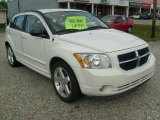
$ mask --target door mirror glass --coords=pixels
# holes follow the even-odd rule
[[[48,34],[46,33],[48,32],[42,31],[42,29],[37,28],[33,28],[32,30],[31,28],[30,35],[44,38],[49,38]]]
[[[30,30],[30,34],[33,36],[38,36],[39,37],[43,35],[41,29],[37,29],[39,28],[37,27],[38,28],[34,27]]]

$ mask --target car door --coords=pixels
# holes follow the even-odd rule
[[[23,31],[24,21],[25,16],[23,15],[19,15],[21,16],[18,16],[12,19],[10,23],[10,28],[8,32],[8,33],[10,36],[14,45],[14,52],[17,58],[19,58],[21,56],[22,52],[22,43],[21,39],[22,35],[21,37]]]
[[[38,36],[31,35],[30,33],[34,28],[34,26],[38,27],[38,28],[42,33],[42,34],[46,35],[47,33],[47,32],[43,24],[38,16],[32,15],[27,15],[25,22],[25,26],[24,30],[25,32],[22,36],[22,40],[23,56],[24,54],[23,61],[24,59],[26,63],[32,67],[34,67],[32,68],[41,72],[44,72],[46,70],[46,66],[45,49],[45,40],[48,40],[48,38],[47,38],[42,35],[38,37]]]
[[[123,31],[127,31],[129,27],[128,19],[124,16],[121,16],[122,20],[122,25],[121,30]]]
[[[122,28],[122,21],[121,16],[117,16],[119,17],[116,17],[114,21],[113,28],[120,30],[122,30],[121,26]]]

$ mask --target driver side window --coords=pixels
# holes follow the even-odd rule
[[[33,28],[37,28],[37,29],[41,30],[42,34],[42,35],[46,35],[47,33],[47,32],[41,21],[40,21],[38,17],[37,19],[37,17],[32,15],[28,15],[26,19],[25,32],[30,33],[32,29],[33,31]]]
[[[115,21],[117,23],[123,22],[122,21],[122,20],[121,16],[120,16],[116,18]]]
[[[122,22],[125,22],[126,21],[126,17],[124,16],[122,16]]]

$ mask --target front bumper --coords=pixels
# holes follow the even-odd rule
[[[80,69],[76,68],[75,71],[77,77],[82,93],[91,96],[108,96],[122,93],[123,92],[127,91],[143,83],[152,77],[154,73],[155,67],[155,57],[152,55],[151,54],[149,61],[144,65],[140,67],[138,67],[133,70],[125,71],[119,68],[120,69],[117,69],[113,68],[104,70],[98,69],[100,70],[94,69]]]

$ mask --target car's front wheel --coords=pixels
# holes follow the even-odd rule
[[[52,75],[53,85],[56,92],[60,99],[65,102],[72,102],[78,99],[81,95],[81,93],[78,82],[74,73],[70,66],[66,63],[62,61],[60,61],[58,62],[52,66]]]

